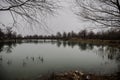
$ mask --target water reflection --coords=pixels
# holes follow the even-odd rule
[[[3,55],[8,53],[12,53],[12,50],[18,45],[25,43],[32,43],[30,42],[37,44],[39,43],[37,42],[42,43],[46,42],[44,41],[45,42],[42,41],[26,40],[25,41],[21,41],[9,42],[0,42],[0,66],[5,65],[1,63],[4,62],[9,66],[14,65],[14,60],[13,62],[11,57],[11,59],[6,59],[8,58],[3,57]],[[38,62],[39,60],[39,63],[44,63],[44,58],[40,56],[36,57],[32,56],[30,57],[29,55],[27,56],[21,60],[22,63],[20,64],[24,67],[25,67],[31,62]]]
[[[12,64],[12,60],[8,60],[7,63],[9,66]]]
[[[80,50],[84,50],[82,51],[88,50],[92,50],[96,47],[97,47],[97,51],[98,55],[104,58],[104,56],[108,56],[108,60],[109,59],[113,60],[112,59],[120,60],[120,49],[108,46],[104,46],[100,45],[91,44],[76,42],[62,41],[50,40],[22,40],[24,41],[9,42],[4,42],[0,43],[0,54],[1,52],[8,53],[12,53],[12,50],[19,44],[28,43],[32,43],[36,44],[40,43],[44,44],[42,43],[46,44],[50,43],[50,44],[58,46],[56,47],[61,47],[62,46],[66,48],[67,47],[75,48],[73,47],[78,46]],[[4,60],[3,59],[1,54],[0,57],[0,61]],[[44,61],[43,58],[37,57],[43,62]],[[33,57],[31,57],[32,61],[33,61],[36,59]],[[27,59],[31,58],[27,56],[26,59]]]
[[[74,42],[64,41],[58,41],[56,42],[58,47],[62,46],[67,47],[68,46],[72,48],[75,48],[73,47],[78,46],[80,50],[84,50],[88,49],[92,50],[95,45],[91,44],[82,43],[78,42]]]
[[[0,42],[0,52],[11,53],[13,48],[16,47],[16,43],[12,42]],[[18,44],[18,43],[17,42],[17,44]]]
[[[120,67],[119,69],[120,63],[120,49],[108,46],[98,45],[74,42],[63,41],[49,40],[24,40],[22,41],[8,42],[0,43],[0,69],[3,69],[4,71],[4,72],[0,72],[0,74],[5,75],[4,80],[11,78],[11,76],[6,75],[8,73],[9,73],[13,72],[12,79],[10,80],[13,80],[14,76],[18,77],[20,74],[22,77],[31,76],[37,73],[37,74],[41,73],[48,72],[51,70],[57,70],[55,71],[61,70],[72,69],[78,67],[83,70],[89,71],[100,72],[98,71],[104,72],[108,70],[108,74],[110,72],[120,72]],[[5,79],[6,76],[9,78]],[[7,54],[7,53],[11,53],[12,54]],[[5,72],[6,70],[8,72]],[[0,80],[2,80],[1,77]],[[109,70],[112,69],[111,71]],[[74,54],[75,53],[77,54]]]
[[[28,56],[20,61],[23,62],[20,64],[24,67],[26,67],[26,66],[30,64],[28,63],[32,63],[36,64],[40,63],[44,63],[44,58],[39,56],[40,57],[31,57],[29,58]],[[6,63],[9,67],[10,66],[13,64],[14,65],[13,61],[14,62],[15,61],[9,60],[8,59]],[[0,64],[2,61],[1,59],[1,61]]]
[[[120,61],[120,49],[113,47],[106,46],[102,46],[100,47],[99,47],[97,52],[99,56],[103,57],[104,58],[106,56],[109,58],[107,59],[114,60]]]
[[[80,43],[74,42],[63,41],[49,40],[22,40],[24,41],[9,42],[4,42],[0,43],[0,53],[3,52],[8,53],[12,53],[13,48],[15,48],[18,44],[29,43],[34,43],[35,44],[42,43],[46,44],[49,43],[54,45],[55,43],[57,47],[62,47],[60,46],[68,47],[66,46],[73,48],[76,46],[78,46],[80,50],[84,50],[83,51],[88,49],[89,50],[93,50],[95,46],[96,47],[98,48],[98,52],[96,53],[100,53],[98,54],[104,58],[104,56],[108,56],[108,60],[109,59],[113,60],[112,59],[120,60],[120,56],[119,52],[120,54],[120,49],[111,47],[110,46],[106,46],[91,44],[82,43],[78,42]],[[2,61],[2,59],[3,59],[1,55],[0,56],[0,61]],[[31,57],[32,61],[34,61],[34,57]],[[30,58],[28,56],[27,55],[26,59]],[[42,61],[44,60],[42,59],[41,59]]]
[[[1,54],[0,59],[1,62],[3,59]]]

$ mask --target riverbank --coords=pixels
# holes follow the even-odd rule
[[[74,38],[70,38],[72,39],[68,39],[67,41],[74,42],[87,43],[101,45],[107,45],[120,48],[120,40],[107,40],[93,39],[82,39]]]
[[[35,42],[39,40],[45,40],[43,41],[49,40],[53,41],[54,40],[61,41],[59,40],[64,41],[76,42],[85,43],[99,45],[107,46],[105,45],[110,46],[120,48],[120,40],[108,40],[94,39],[86,39],[74,38],[70,38],[68,39],[10,39],[4,40],[0,40],[0,42],[14,42],[12,43],[17,42],[23,42],[21,41],[30,42]]]
[[[72,71],[60,73],[53,73],[49,75],[46,75],[38,77],[37,80],[119,80],[120,78],[120,74],[119,73],[111,75],[102,75],[90,74],[81,72],[76,70],[77,71]]]

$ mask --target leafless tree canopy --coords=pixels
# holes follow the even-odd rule
[[[76,4],[79,6],[80,10],[77,14],[79,16],[83,17],[85,19],[94,21],[103,25],[107,27],[113,27],[120,28],[120,0],[76,0]]]
[[[38,15],[42,16],[40,15],[48,13],[50,14],[54,12],[57,7],[56,0],[0,0],[0,12],[6,11],[10,12],[11,15],[15,23],[16,21],[15,16],[18,15],[24,19],[27,20],[38,21],[37,19]]]

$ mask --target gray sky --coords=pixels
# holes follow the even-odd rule
[[[63,6],[62,8],[58,10],[57,14],[54,15],[56,16],[50,16],[48,17],[47,15],[47,18],[45,17],[43,17],[47,19],[45,19],[46,24],[47,22],[48,30],[47,28],[48,32],[46,30],[42,29],[41,29],[40,25],[35,25],[34,27],[30,27],[26,22],[25,24],[24,21],[20,19],[17,21],[21,22],[17,25],[17,29],[16,27],[12,29],[14,30],[18,33],[23,35],[34,34],[54,34],[59,31],[60,32],[65,32],[63,31],[67,32],[72,31],[72,30],[76,32],[80,31],[80,30],[88,27],[88,24],[90,27],[90,24],[88,23],[86,23],[82,21],[80,21],[80,17],[79,19],[73,12],[72,9],[76,8],[75,7],[74,3],[72,2],[75,0],[60,0],[63,1],[59,4]],[[11,27],[12,23],[11,25],[12,21],[13,21],[11,16],[10,13],[6,12],[1,12],[0,15],[0,22],[5,24],[9,26],[10,25]],[[20,23],[24,23],[24,24],[22,24]],[[93,26],[92,23],[91,26]]]

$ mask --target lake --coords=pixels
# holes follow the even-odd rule
[[[9,42],[0,42],[0,80],[8,80],[27,79],[34,79],[38,76],[51,73],[54,72],[61,72],[75,70],[79,70],[83,72],[99,74],[113,74],[119,72],[120,72],[120,49],[108,46],[90,44],[73,42],[64,41],[50,40],[21,40],[23,41]]]

